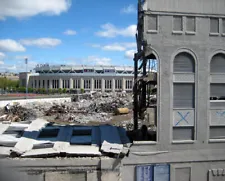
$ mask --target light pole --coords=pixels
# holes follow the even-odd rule
[[[26,70],[26,98],[27,100],[28,92],[28,74],[27,70],[28,58],[25,58]]]

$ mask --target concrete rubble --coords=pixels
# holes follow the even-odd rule
[[[6,124],[0,123],[0,157],[12,157],[31,158],[64,157],[80,157],[84,156],[95,157],[103,156],[116,157],[122,157],[127,156],[131,145],[130,141],[126,134],[126,132],[124,128],[109,125],[91,126],[77,126],[72,124],[70,125],[61,125],[54,123],[49,124],[46,120],[40,119],[36,119],[29,124],[19,123],[14,123]]]
[[[4,109],[0,110],[0,121],[7,121],[16,122],[27,121],[31,121],[37,118],[37,115],[35,111],[36,110],[28,109],[17,104],[13,105],[11,105],[7,104]]]
[[[56,102],[52,101],[48,102],[34,102],[28,103],[22,106],[18,104],[7,105],[2,109],[0,109],[0,121],[9,122],[31,121],[37,118],[43,118],[50,122],[67,123],[72,123],[80,125],[94,125],[103,123],[126,127],[127,125],[132,124],[132,95],[124,92],[120,93],[106,93],[90,92],[92,93],[81,94],[72,96],[71,102]],[[124,107],[129,109],[129,115],[125,116],[116,116],[114,120],[115,113],[116,108],[124,108]]]

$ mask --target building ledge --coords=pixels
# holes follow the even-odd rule
[[[157,34],[158,32],[158,30],[147,30],[147,33],[153,34]]]
[[[133,144],[134,146],[141,145],[155,145],[158,143],[155,141],[134,141]]]
[[[219,36],[219,33],[211,33],[208,35],[213,36]]]
[[[212,143],[225,143],[225,139],[209,139],[209,141],[207,142]]]
[[[172,31],[172,34],[177,35],[182,35],[183,33],[183,31]]]
[[[188,31],[186,31],[185,34],[188,35],[196,35],[196,32]]]
[[[172,144],[194,144],[196,142],[193,140],[181,140],[177,141],[172,141]]]

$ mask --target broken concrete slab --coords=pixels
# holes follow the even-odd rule
[[[110,143],[106,141],[103,141],[101,148],[101,152],[102,151],[106,153],[111,153],[118,154],[122,153],[123,149],[123,145],[122,144]]]
[[[32,149],[34,140],[38,138],[37,137],[39,134],[39,132],[48,122],[44,120],[40,119],[37,119],[30,124],[30,125],[25,131],[23,135],[12,150],[12,153],[15,149],[15,152],[20,154],[30,150]]]

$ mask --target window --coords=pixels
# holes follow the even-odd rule
[[[186,20],[186,31],[191,32],[195,32],[196,30],[196,21],[195,17],[187,17]]]
[[[195,89],[194,84],[190,83],[174,83],[173,98],[174,99],[173,103],[173,107],[176,108],[194,108],[195,106],[194,102],[195,98]]]
[[[105,80],[105,89],[112,89],[112,81],[110,80]]]
[[[193,57],[188,53],[184,52],[179,54],[175,57],[174,63],[173,74],[174,72],[173,94],[173,140],[176,141],[182,141],[186,140],[187,141],[191,141],[195,139],[195,134],[194,136],[195,128],[195,80],[194,76],[195,72],[195,61]]]
[[[211,77],[210,88],[210,127],[209,138],[215,140],[221,139],[219,140],[225,140],[225,113],[224,109],[225,105],[225,82],[221,80],[225,79],[223,77],[225,73],[225,55],[221,53],[214,55],[211,61],[210,68]],[[219,83],[215,80],[220,80]],[[216,100],[220,99],[219,100],[219,101]]]
[[[178,55],[177,55],[175,60],[174,61],[174,73],[194,73],[195,71],[195,66],[194,61],[191,55],[187,53],[183,53]]]
[[[101,89],[101,80],[95,80],[94,83],[94,89]]]
[[[84,80],[84,89],[90,89],[91,83],[91,81],[89,80]]]
[[[126,89],[130,90],[131,89],[133,88],[133,81],[131,80],[126,80]]]
[[[222,31],[224,35],[225,33],[225,19],[222,19],[222,28],[223,30]]]
[[[45,80],[43,80],[43,89],[45,86]]]
[[[115,89],[118,90],[122,89],[122,80],[115,80]]]
[[[210,18],[210,33],[219,33],[219,18]]]
[[[223,54],[218,54],[214,56],[211,61],[210,68],[211,73],[225,73],[225,55]]]
[[[69,86],[69,80],[63,80],[63,88],[69,88],[70,84]]]
[[[153,31],[157,31],[158,29],[157,15],[149,15],[148,26],[148,30]]]
[[[52,83],[53,89],[59,88],[59,80],[52,80]]]
[[[183,23],[182,16],[174,16],[173,19],[173,30],[176,31],[183,31]]]
[[[49,88],[50,84],[50,82],[51,81],[47,80],[47,88]],[[36,83],[35,82],[35,84],[36,84]],[[36,88],[36,85],[35,86]]]
[[[80,89],[80,80],[72,80],[74,81],[73,84],[74,88],[76,89]]]

